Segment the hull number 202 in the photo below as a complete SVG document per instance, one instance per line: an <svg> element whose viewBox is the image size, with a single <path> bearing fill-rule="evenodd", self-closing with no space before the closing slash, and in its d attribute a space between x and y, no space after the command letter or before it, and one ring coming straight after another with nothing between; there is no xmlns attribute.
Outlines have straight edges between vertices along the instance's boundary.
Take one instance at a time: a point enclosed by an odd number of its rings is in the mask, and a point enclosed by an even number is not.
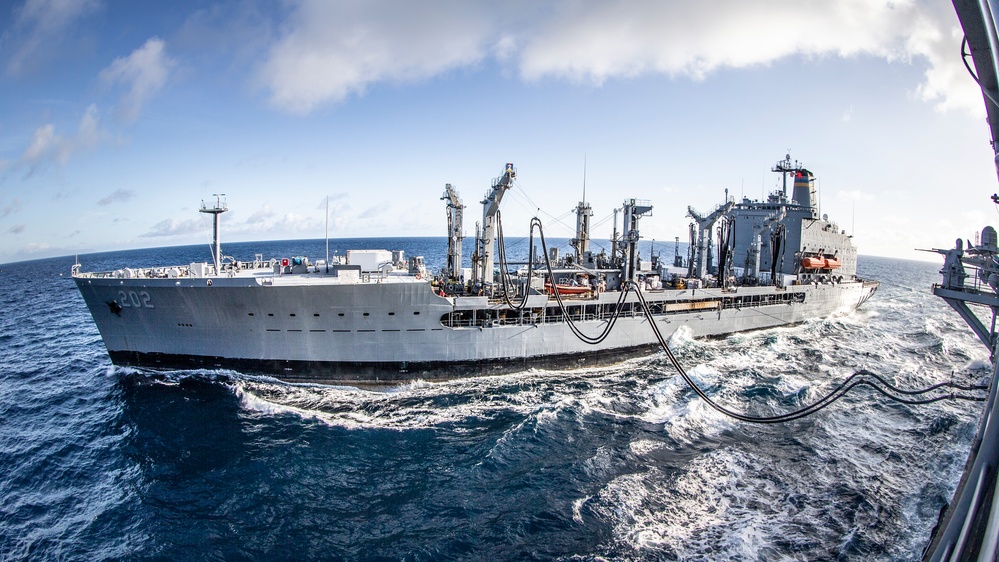
<svg viewBox="0 0 999 562"><path fill-rule="evenodd" d="M121 290L118 292L119 302L122 308L155 308L151 302L151 298L147 291L127 291Z"/></svg>

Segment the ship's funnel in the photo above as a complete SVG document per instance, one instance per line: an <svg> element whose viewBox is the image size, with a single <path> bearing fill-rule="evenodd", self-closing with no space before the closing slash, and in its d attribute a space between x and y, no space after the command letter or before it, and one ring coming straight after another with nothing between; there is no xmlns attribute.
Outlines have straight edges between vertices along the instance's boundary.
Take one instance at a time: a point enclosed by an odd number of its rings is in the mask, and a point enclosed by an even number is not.
<svg viewBox="0 0 999 562"><path fill-rule="evenodd" d="M801 169L795 172L792 199L798 204L802 206L811 208L811 214L813 218L819 217L818 200L815 183L815 178L813 174L807 170Z"/></svg>

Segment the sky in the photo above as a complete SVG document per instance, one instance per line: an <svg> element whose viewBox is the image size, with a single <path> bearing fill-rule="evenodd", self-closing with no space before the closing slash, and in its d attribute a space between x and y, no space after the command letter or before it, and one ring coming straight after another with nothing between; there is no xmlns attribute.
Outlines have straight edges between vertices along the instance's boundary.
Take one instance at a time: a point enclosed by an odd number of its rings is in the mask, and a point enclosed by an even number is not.
<svg viewBox="0 0 999 562"><path fill-rule="evenodd" d="M526 234L531 216L541 217L548 236L572 238L575 206L584 192L594 211L592 238L610 237L613 211L627 198L651 199L655 210L641 222L643 238L670 242L687 236L687 206L706 212L729 196L760 199L777 188L780 178L769 169L788 154L817 175L822 212L853 236L860 254L938 261L917 248L947 248L999 219L990 195L999 190L982 97L961 59L961 26L947 1L807 0L718 0L713 2L616 0L403 1L265 0L143 2L102 0L28 0L0 5L0 263L111 250L209 243L212 219L197 209L224 193L230 211L222 215L222 242L323 238L328 225L330 238L446 236L444 185L453 184L466 204L464 230L471 237L482 212L480 200L510 161L519 177L502 202L506 238Z"/></svg>

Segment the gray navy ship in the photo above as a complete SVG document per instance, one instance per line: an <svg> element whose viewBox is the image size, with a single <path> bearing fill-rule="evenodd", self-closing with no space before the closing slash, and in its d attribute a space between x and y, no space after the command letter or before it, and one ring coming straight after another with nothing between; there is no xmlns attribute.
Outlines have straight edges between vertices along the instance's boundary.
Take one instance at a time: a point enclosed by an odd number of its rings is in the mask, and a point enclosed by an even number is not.
<svg viewBox="0 0 999 562"><path fill-rule="evenodd" d="M158 369L227 368L294 381L384 382L439 379L501 373L535 367L560 369L601 364L659 349L652 322L666 338L683 328L696 338L780 326L855 310L874 294L879 282L856 277L856 250L850 237L819 211L814 174L788 157L773 168L784 180L765 201L726 199L708 214L686 209L691 218L689 251L668 261L660 255L639 255L639 222L653 211L651 202L629 198L616 210L610 252L590 249L590 205L583 200L576 208L577 228L566 256L547 246L539 220L532 223L530 257L519 263L507 261L499 205L518 174L509 163L484 196L468 268L463 268L463 203L452 185L444 187L449 232L446 266L441 272L428 272L420 255L407 260L403 251L372 250L350 251L337 260L285 257L239 261L220 254L220 216L228 207L220 197L200 209L215 218L212 262L150 268L128 268L103 272L83 272L77 263L72 273L114 364Z"/></svg>

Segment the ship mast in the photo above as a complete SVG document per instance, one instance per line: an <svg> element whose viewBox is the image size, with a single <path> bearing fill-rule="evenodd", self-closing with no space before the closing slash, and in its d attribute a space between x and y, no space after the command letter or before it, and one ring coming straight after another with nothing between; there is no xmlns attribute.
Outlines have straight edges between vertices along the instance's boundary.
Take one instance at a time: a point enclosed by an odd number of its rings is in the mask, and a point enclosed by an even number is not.
<svg viewBox="0 0 999 562"><path fill-rule="evenodd" d="M221 199L226 194L213 194L216 198L216 204L212 207L208 207L204 201L202 201L200 212L213 215L214 233L212 248L213 261L216 275L219 275L221 263L220 238L220 214L228 210L226 202Z"/></svg>
<svg viewBox="0 0 999 562"><path fill-rule="evenodd" d="M820 214L818 196L814 175L795 160L792 165L791 157L787 153L785 160L777 162L771 171L781 174L783 183L782 192L782 201L787 203L787 191L788 175L794 175L793 191L791 201L802 207L811 208L811 218L818 218Z"/></svg>
<svg viewBox="0 0 999 562"><path fill-rule="evenodd" d="M583 264L584 256L589 252L590 232L590 219L593 215L592 208L586 201L586 175L585 156L584 158L584 165L583 182L582 199L577 206L576 211L577 217L576 232L576 236L570 241L570 245L575 249L576 264Z"/></svg>
<svg viewBox="0 0 999 562"><path fill-rule="evenodd" d="M787 180L788 174L795 172L798 165L797 161L792 165L790 154L786 154L785 160L777 162L772 169L773 172L780 173L782 174L783 183L782 188L782 197L785 201L787 198Z"/></svg>

